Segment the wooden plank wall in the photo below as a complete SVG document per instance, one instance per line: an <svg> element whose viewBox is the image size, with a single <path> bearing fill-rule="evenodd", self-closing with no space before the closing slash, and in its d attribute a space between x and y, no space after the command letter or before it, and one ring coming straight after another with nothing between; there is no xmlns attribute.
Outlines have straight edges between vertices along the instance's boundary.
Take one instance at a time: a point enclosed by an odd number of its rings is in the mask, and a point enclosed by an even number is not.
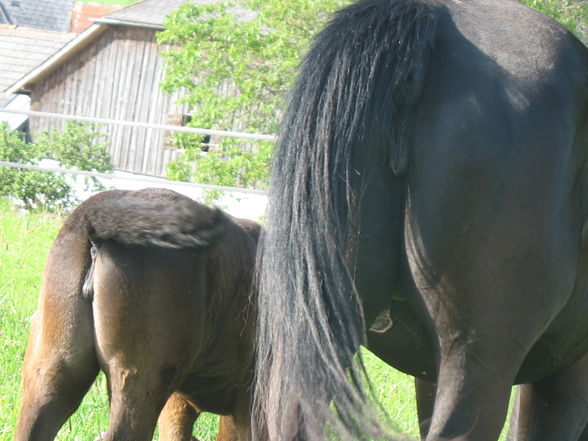
<svg viewBox="0 0 588 441"><path fill-rule="evenodd" d="M168 114L183 113L184 109L174 104L177 97L167 95L161 91L159 84L163 79L162 59L157 54L166 48L156 44L153 30L113 26L71 60L60 67L34 88L31 94L33 110L165 124ZM163 130L114 126L103 126L103 132L109 136L109 151L116 169L160 176L164 175L166 163L177 158L178 151L163 148ZM64 125L63 121L34 118L30 122L33 133L52 127L60 128Z"/></svg>

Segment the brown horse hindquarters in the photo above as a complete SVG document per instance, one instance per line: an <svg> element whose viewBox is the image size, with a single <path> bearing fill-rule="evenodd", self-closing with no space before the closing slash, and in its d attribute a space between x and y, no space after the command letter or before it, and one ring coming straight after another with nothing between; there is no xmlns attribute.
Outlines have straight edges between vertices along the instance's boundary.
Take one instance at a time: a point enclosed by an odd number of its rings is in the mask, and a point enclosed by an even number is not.
<svg viewBox="0 0 588 441"><path fill-rule="evenodd" d="M96 259L94 273L94 313L97 349L102 368L107 374L111 399L110 426L107 439L150 439L160 412L171 393L178 387L198 358L204 344L203 340L207 303L204 277L203 264L192 252L181 250L170 250L145 247L125 247L106 243L101 245Z"/></svg>
<svg viewBox="0 0 588 441"><path fill-rule="evenodd" d="M108 378L111 397L110 426L107 439L150 439L158 416L173 391L180 392L187 405L193 403L199 410L234 416L236 429L221 429L218 437L236 438L238 432L243 440L249 433L249 398L248 385L251 380L252 346L251 326L246 317L255 246L248 236L239 226L233 225L234 231L229 231L215 248L203 254L188 250L124 247L112 244L103 244L97 256L94 279L95 297L94 313L98 355Z"/></svg>
<svg viewBox="0 0 588 441"><path fill-rule="evenodd" d="M250 289L259 226L249 221L234 220L170 191L149 189L137 192L113 191L98 194L79 206L67 220L54 244L47 262L38 310L36 314L24 364L24 392L15 441L50 441L76 408L101 368L107 376L111 401L108 440L150 440L162 407L169 401L162 414L160 439L164 441L190 441L192 426L201 410L233 415L222 418L218 439L224 441L246 440L249 436L249 424L253 326L249 313Z"/></svg>

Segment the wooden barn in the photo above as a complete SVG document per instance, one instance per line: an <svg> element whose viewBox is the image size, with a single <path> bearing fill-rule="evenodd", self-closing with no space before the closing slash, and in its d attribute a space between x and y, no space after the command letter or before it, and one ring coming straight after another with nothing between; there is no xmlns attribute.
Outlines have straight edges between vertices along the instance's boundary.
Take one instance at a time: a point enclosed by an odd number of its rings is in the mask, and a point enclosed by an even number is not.
<svg viewBox="0 0 588 441"><path fill-rule="evenodd" d="M15 110L28 110L28 98L23 96L5 93L8 88L18 80L55 53L75 38L75 34L13 25L14 24L0 24L0 108L7 108ZM27 116L2 114L0 120L8 122L11 128L16 129L26 122Z"/></svg>
<svg viewBox="0 0 588 441"><path fill-rule="evenodd" d="M95 20L94 24L49 59L12 86L8 92L28 94L31 99L31 109L46 112L163 124L185 121L184 108L175 104L177 96L171 96L161 91L159 84L163 79L163 60L158 54L168 48L156 43L156 33L163 29L164 17L187 0L145 0ZM178 150L165 148L165 132L156 129L107 125L100 130L108 135L110 154L115 169L158 176L164 175L166 163L177 158ZM30 126L33 133L51 127L61 127L65 122L54 119L31 117ZM206 3L212 0L199 0Z"/></svg>

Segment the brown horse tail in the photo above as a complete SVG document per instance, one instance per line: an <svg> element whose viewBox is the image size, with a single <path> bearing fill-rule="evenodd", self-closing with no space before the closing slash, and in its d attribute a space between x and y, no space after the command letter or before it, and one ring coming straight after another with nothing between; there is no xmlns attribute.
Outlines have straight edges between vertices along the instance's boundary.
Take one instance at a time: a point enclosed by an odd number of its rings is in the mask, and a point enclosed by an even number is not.
<svg viewBox="0 0 588 441"><path fill-rule="evenodd" d="M113 190L100 193L90 198L76 208L64 226L64 230L73 229L88 238L89 263L82 288L84 296L93 297L93 278L95 257L100 243L113 242L126 246L143 246L179 249L205 250L215 245L222 237L227 230L229 219L221 210L202 205L187 197L170 190L155 188L150 188L138 191Z"/></svg>
<svg viewBox="0 0 588 441"><path fill-rule="evenodd" d="M88 200L84 212L85 224L88 237L95 245L109 240L128 246L154 246L168 248L185 248L200 249L212 246L221 238L227 227L228 218L221 210L205 206L170 190L152 188L138 191L123 191L117 190L102 193Z"/></svg>

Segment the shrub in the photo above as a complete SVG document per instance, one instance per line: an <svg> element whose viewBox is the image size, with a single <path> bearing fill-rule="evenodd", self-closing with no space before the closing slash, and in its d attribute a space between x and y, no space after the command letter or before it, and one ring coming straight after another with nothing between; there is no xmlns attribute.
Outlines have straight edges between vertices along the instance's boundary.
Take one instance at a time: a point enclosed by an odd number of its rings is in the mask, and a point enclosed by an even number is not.
<svg viewBox="0 0 588 441"><path fill-rule="evenodd" d="M65 166L82 170L112 171L105 143L95 143L101 135L94 133L92 125L68 122L64 131L49 130L39 135L38 140L28 144L20 132L11 131L6 124L0 125L0 160L10 162L32 165L38 165L41 159L46 158L55 159ZM29 210L39 208L49 211L69 209L78 202L75 197L75 190L72 183L63 174L5 167L0 167L0 196L8 197L15 200ZM86 178L86 190L95 191L103 189L99 181L94 178Z"/></svg>

